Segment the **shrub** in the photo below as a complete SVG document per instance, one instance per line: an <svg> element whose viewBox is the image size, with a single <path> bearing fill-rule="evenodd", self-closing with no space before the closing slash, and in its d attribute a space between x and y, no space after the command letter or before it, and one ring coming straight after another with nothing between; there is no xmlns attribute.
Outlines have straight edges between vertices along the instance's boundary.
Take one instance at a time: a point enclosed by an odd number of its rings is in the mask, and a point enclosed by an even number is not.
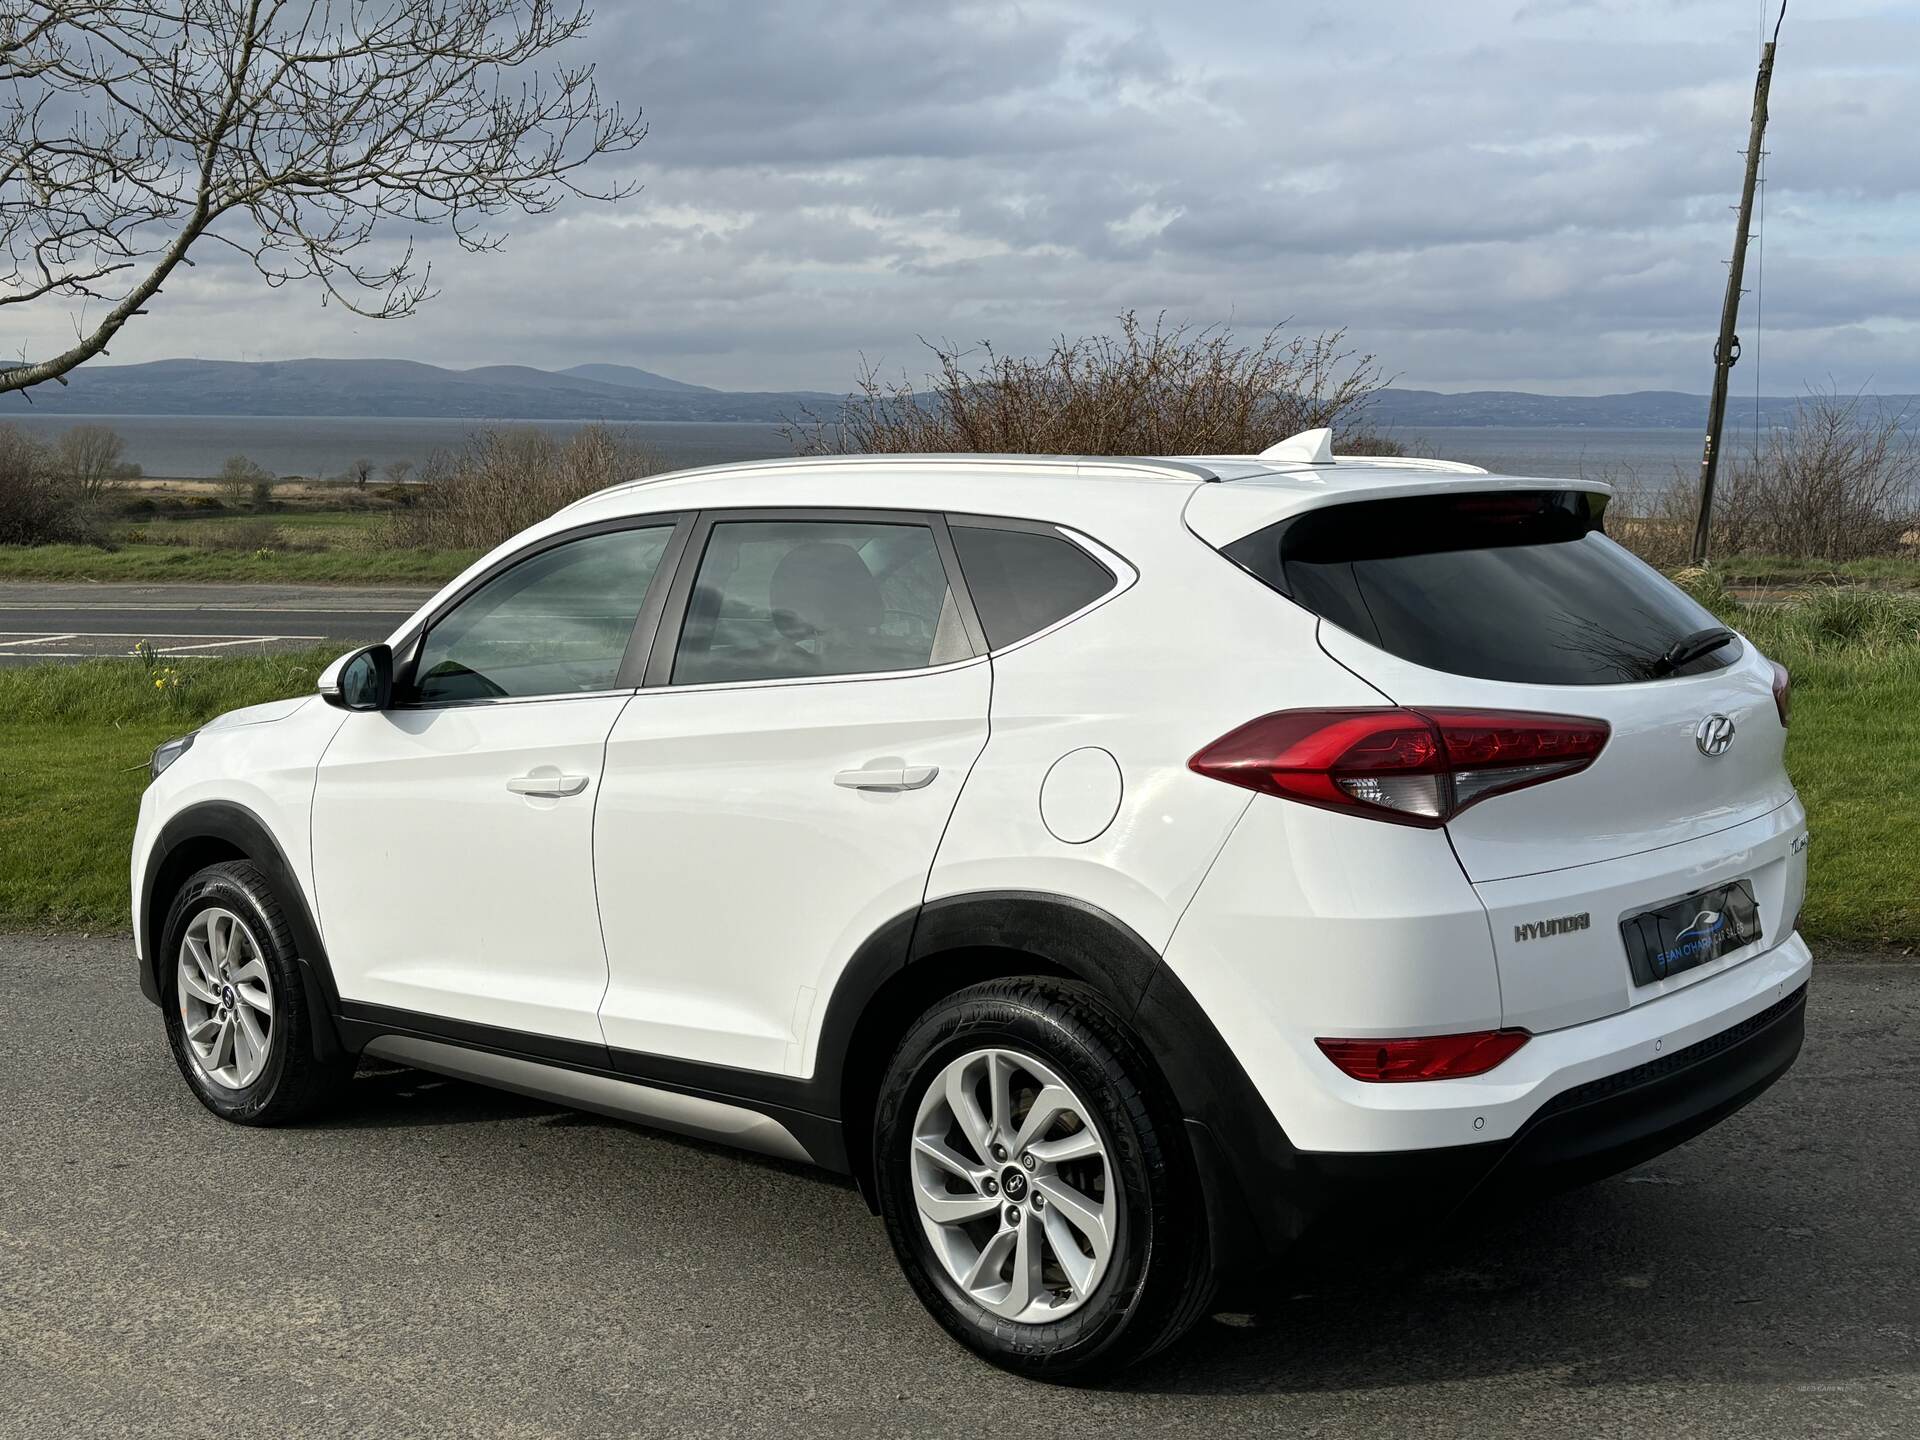
<svg viewBox="0 0 1920 1440"><path fill-rule="evenodd" d="M71 487L62 482L50 449L16 425L0 423L0 544L28 545L85 542L94 536L90 520Z"/></svg>
<svg viewBox="0 0 1920 1440"><path fill-rule="evenodd" d="M268 519L252 519L233 523L220 523L196 528L193 544L207 550L248 552L273 551L285 548L278 523Z"/></svg>
<svg viewBox="0 0 1920 1440"><path fill-rule="evenodd" d="M1290 434L1327 425L1337 430L1342 449L1398 453L1398 446L1368 433L1367 402L1383 382L1374 358L1345 348L1343 331L1289 339L1278 326L1252 345L1239 345L1228 327L1193 328L1156 319L1149 330L1131 310L1119 316L1120 335L1057 340L1048 354L1038 359L1005 356L984 342L976 351L929 344L936 370L918 390L906 377L888 384L870 367L837 417L804 416L788 423L786 435L801 452L965 452L1159 455L1256 453Z"/></svg>
<svg viewBox="0 0 1920 1440"><path fill-rule="evenodd" d="M1714 555L1761 554L1838 563L1910 550L1920 521L1920 438L1906 428L1909 412L1867 404L1863 397L1816 391L1798 404L1791 426L1773 429L1758 453L1727 455L1718 470L1710 539ZM1641 485L1631 471L1600 476L1613 481L1617 496L1608 529L1652 563L1671 566L1689 558L1697 508L1697 474L1678 468L1665 486Z"/></svg>
<svg viewBox="0 0 1920 1440"><path fill-rule="evenodd" d="M416 497L410 508L396 511L391 523L395 544L443 550L488 549L575 500L616 483L658 472L658 459L623 433L598 425L585 427L563 441L536 427L510 427L481 430L470 437L463 450L436 452L422 469L420 483L407 488Z"/></svg>

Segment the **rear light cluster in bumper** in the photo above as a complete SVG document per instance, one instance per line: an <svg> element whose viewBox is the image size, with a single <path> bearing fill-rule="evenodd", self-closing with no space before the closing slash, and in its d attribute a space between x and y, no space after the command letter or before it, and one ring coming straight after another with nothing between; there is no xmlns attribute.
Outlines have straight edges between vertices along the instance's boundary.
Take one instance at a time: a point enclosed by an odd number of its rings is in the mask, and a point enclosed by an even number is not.
<svg viewBox="0 0 1920 1440"><path fill-rule="evenodd" d="M1465 1078L1485 1074L1515 1054L1532 1036L1520 1028L1398 1039L1317 1039L1316 1044L1341 1071L1354 1079L1371 1082L1399 1082Z"/></svg>
<svg viewBox="0 0 1920 1440"><path fill-rule="evenodd" d="M1271 713L1236 729L1197 753L1188 764L1194 772L1240 786L1319 807L1433 829L1482 799L1574 774L1588 767L1606 745L1611 728L1601 719L1492 710L1383 708L1379 709L1304 709Z"/></svg>

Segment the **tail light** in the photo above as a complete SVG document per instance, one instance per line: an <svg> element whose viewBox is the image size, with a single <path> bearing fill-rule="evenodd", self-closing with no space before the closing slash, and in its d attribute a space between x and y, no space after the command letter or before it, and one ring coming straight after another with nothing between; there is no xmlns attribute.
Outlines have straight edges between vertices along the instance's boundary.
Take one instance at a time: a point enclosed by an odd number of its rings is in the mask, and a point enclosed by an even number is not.
<svg viewBox="0 0 1920 1440"><path fill-rule="evenodd" d="M1772 692L1778 715L1783 729L1789 727L1791 707L1791 675L1787 668L1777 662L1771 662L1773 675Z"/></svg>
<svg viewBox="0 0 1920 1440"><path fill-rule="evenodd" d="M1459 1034L1384 1040L1318 1038L1317 1045L1344 1074L1366 1082L1400 1082L1464 1078L1485 1074L1509 1058L1531 1038L1529 1032L1515 1028Z"/></svg>
<svg viewBox="0 0 1920 1440"><path fill-rule="evenodd" d="M1238 728L1197 753L1188 764L1194 772L1246 788L1321 807L1426 828L1437 828L1479 800L1580 772L1596 759L1611 733L1605 721L1577 717L1484 710L1292 710L1267 715Z"/></svg>

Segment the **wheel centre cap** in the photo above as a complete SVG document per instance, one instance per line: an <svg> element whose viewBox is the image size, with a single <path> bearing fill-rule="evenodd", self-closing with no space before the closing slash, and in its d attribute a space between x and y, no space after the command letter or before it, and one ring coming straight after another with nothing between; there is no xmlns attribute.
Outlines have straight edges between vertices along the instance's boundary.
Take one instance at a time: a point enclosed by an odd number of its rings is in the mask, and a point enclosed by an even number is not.
<svg viewBox="0 0 1920 1440"><path fill-rule="evenodd" d="M1018 1202L1025 1198L1029 1182L1023 1171L1018 1166L1010 1166L1002 1173L1001 1182L1003 1193L1009 1201Z"/></svg>
<svg viewBox="0 0 1920 1440"><path fill-rule="evenodd" d="M228 984L222 986L220 999L223 1008L232 1008L236 1002L236 995L232 986Z"/></svg>

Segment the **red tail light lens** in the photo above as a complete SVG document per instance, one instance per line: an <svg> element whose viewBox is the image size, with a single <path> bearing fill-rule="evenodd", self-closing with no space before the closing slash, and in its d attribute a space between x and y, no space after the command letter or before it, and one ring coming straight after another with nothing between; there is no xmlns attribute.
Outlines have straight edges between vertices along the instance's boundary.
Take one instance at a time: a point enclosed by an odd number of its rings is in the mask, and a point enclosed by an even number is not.
<svg viewBox="0 0 1920 1440"><path fill-rule="evenodd" d="M1772 692L1779 718L1783 728L1789 727L1791 707L1791 676L1787 668L1777 662L1771 662L1773 675Z"/></svg>
<svg viewBox="0 0 1920 1440"><path fill-rule="evenodd" d="M1316 1044L1342 1072L1357 1080L1380 1083L1464 1078L1485 1074L1512 1056L1531 1038L1529 1032L1517 1028L1403 1039L1317 1039Z"/></svg>
<svg viewBox="0 0 1920 1440"><path fill-rule="evenodd" d="M1578 717L1479 710L1294 710L1267 715L1229 733L1191 758L1189 768L1212 778L1308 804L1428 828L1437 827L1479 800L1579 772L1599 755L1611 732L1606 722Z"/></svg>

